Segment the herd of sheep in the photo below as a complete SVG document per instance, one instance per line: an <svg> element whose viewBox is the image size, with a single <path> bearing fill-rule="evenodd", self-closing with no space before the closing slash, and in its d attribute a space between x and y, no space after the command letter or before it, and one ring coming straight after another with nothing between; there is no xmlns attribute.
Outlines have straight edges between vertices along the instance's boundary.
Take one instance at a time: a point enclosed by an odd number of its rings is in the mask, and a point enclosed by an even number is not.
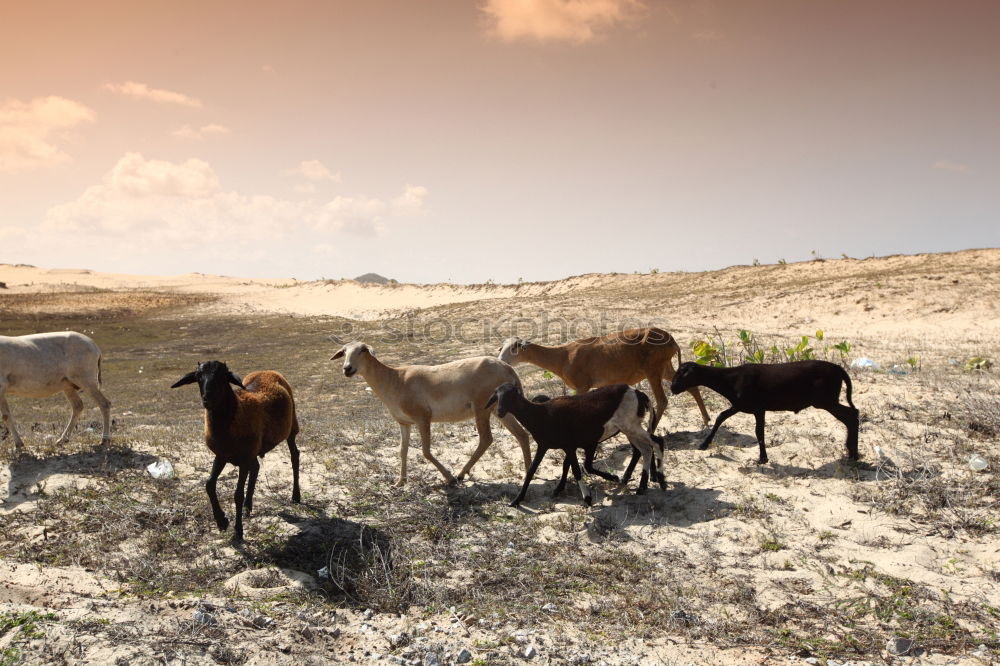
<svg viewBox="0 0 1000 666"><path fill-rule="evenodd" d="M489 421L494 414L521 445L526 475L513 507L525 498L531 479L549 448L565 451L562 475L555 492L562 492L570 469L588 506L592 499L575 452L583 448L585 471L615 482L627 483L640 457L643 465L637 494L645 491L650 477L664 489L663 440L654 431L668 403L662 382L669 381L672 394L688 391L696 401L706 426L710 420L698 387L708 387L729 400L732 406L719 414L701 449L706 448L723 422L738 411L755 415L760 464L768 462L763 438L766 411L795 411L814 406L829 412L847 426L847 452L851 459L858 459L859 414L851 399L851 379L842 367L825 361L802 361L769 365L749 364L732 368L713 368L688 362L674 370L671 359L680 357L680 347L669 333L656 327L630 330L549 347L512 337L504 342L497 358L484 356L437 365L408 365L392 367L378 360L370 346L357 342L342 346L330 360L342 360L344 376L361 375L401 427L399 487L407 480L407 455L412 427L417 426L424 456L450 484L465 477L494 440ZM292 388L282 375L273 371L254 372L242 379L220 361L207 361L175 382L171 388L197 383L205 413L205 442L216 457L206 487L217 526L224 532L230 525L215 493L217 480L227 463L238 467L233 543L243 541L242 517L251 513L260 457L285 440L291 455L293 474L292 502L300 502L299 453L295 440L299 431ZM86 391L100 407L104 423L102 443L110 441L110 403L101 391L101 352L93 340L77 332L55 332L14 337L0 336L0 413L15 445L15 456L22 455L25 446L14 424L6 394L45 398L62 390L73 411L58 443L66 442L83 408L79 392ZM456 478L431 451L431 423L475 420L479 445ZM538 396L528 401L514 366L528 362L558 375L575 394L552 398ZM633 457L621 478L593 467L599 442L622 432L633 446ZM655 406L643 392L630 386L647 379L654 395ZM847 407L839 402L842 384L846 386ZM530 438L536 440L536 455L531 455ZM642 425L647 411L651 414L648 425Z"/></svg>

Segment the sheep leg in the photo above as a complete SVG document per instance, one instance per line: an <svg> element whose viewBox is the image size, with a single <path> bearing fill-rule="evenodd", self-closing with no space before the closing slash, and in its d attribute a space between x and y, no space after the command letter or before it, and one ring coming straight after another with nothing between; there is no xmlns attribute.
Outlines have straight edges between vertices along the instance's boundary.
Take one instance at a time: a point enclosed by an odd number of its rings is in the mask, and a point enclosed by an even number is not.
<svg viewBox="0 0 1000 666"><path fill-rule="evenodd" d="M209 497L210 502L214 518L220 531L224 531L229 527L229 522L220 506L217 494L217 480L226 465L225 461L217 456L214 461L210 476L206 482L206 491Z"/></svg>
<svg viewBox="0 0 1000 666"><path fill-rule="evenodd" d="M244 515L248 517L252 514L253 497L256 486L259 469L259 460L256 465L250 468L248 476L246 495L244 503Z"/></svg>
<svg viewBox="0 0 1000 666"><path fill-rule="evenodd" d="M458 476L457 479L462 480L494 441L490 425L490 411L482 411L476 414L475 423L479 437L479 442L476 450Z"/></svg>
<svg viewBox="0 0 1000 666"><path fill-rule="evenodd" d="M293 475L292 503L300 503L301 499L300 495L299 476L299 466L300 454L295 441L298 432L297 427L296 423L294 430L288 437L287 444L289 449L291 460Z"/></svg>
<svg viewBox="0 0 1000 666"><path fill-rule="evenodd" d="M0 385L0 414L4 423L10 432L15 446L15 455L19 455L23 450L24 444L17 430L13 420L10 408L5 395L6 390L5 386Z"/></svg>
<svg viewBox="0 0 1000 666"><path fill-rule="evenodd" d="M400 471L399 476L393 487L400 488L405 485L407 478L407 464L408 450L410 442L411 429L411 425L400 423L401 439L399 455L400 455Z"/></svg>
<svg viewBox="0 0 1000 666"><path fill-rule="evenodd" d="M235 510L235 514L234 533L231 541L235 545L242 543L243 539L243 516L245 492L245 487L248 476L255 467L259 470L259 463L255 457L249 461L239 465L239 474L234 494Z"/></svg>
<svg viewBox="0 0 1000 666"><path fill-rule="evenodd" d="M632 446L632 457L622 477L621 484L626 485L630 479L636 465L641 456L641 452L634 446ZM652 478L654 482L660 484L661 488L665 489L666 485L665 478L660 470L654 468L652 471ZM654 435L650 438L658 445L661 460L664 452L664 438ZM648 477L644 482L641 474L640 479L640 485L644 485L648 484Z"/></svg>
<svg viewBox="0 0 1000 666"><path fill-rule="evenodd" d="M756 429L755 431L759 446L759 454L758 464L762 465L768 462L765 445L765 411L759 411L755 413L756 425Z"/></svg>
<svg viewBox="0 0 1000 666"><path fill-rule="evenodd" d="M63 391L71 408L71 416L64 430L56 442L57 446L64 444L68 441L70 434L73 430L76 424L80 414L83 410L83 403L77 388L68 382L64 382L64 386Z"/></svg>
<svg viewBox="0 0 1000 666"><path fill-rule="evenodd" d="M661 376L654 377L647 375L647 380L649 383L655 398L655 406L653 410L648 428L648 433L653 436L657 426L668 405L668 398L663 388L663 380Z"/></svg>
<svg viewBox="0 0 1000 666"><path fill-rule="evenodd" d="M564 490L570 466L570 460L568 454L564 458L560 480L553 492L552 496L556 497Z"/></svg>
<svg viewBox="0 0 1000 666"><path fill-rule="evenodd" d="M693 387L688 390L690 395L694 398L703 418L703 426L707 428L710 421L709 414L703 401L700 391L697 387Z"/></svg>
<svg viewBox="0 0 1000 666"><path fill-rule="evenodd" d="M615 482L621 482L618 476L595 468L593 464L596 453L596 446L586 449L585 450L585 455L584 468L587 472L595 475L607 480Z"/></svg>
<svg viewBox="0 0 1000 666"><path fill-rule="evenodd" d="M580 488L583 498L584 503L588 506L592 506L592 497L588 486L583 479L581 469L576 454L576 450L569 450L566 455L570 463L574 477Z"/></svg>
<svg viewBox="0 0 1000 666"><path fill-rule="evenodd" d="M519 493L509 506L513 507L517 507L526 495L530 482L537 470L547 450L540 444L526 474L522 487Z"/></svg>
<svg viewBox="0 0 1000 666"><path fill-rule="evenodd" d="M851 460L859 460L858 442L859 432L859 411L855 408L843 405L839 404L828 407L822 407L840 421L847 427L847 436L846 445L848 456Z"/></svg>
<svg viewBox="0 0 1000 666"><path fill-rule="evenodd" d="M648 486L648 481L651 470L654 477L657 472L657 468L653 465L653 460L655 456L653 447L642 440L643 438L636 433L625 433L633 447L639 451L643 459L643 466L639 486L635 494L644 494ZM662 480L662 456L659 461L660 465L661 487L665 489L665 481ZM639 431L644 435L648 438L648 434L644 431Z"/></svg>
<svg viewBox="0 0 1000 666"><path fill-rule="evenodd" d="M630 461L622 475L621 482L624 486L630 480L637 462L641 457L641 453L634 445L632 448L632 455ZM653 469L653 481L659 483L664 484L665 480L658 470ZM664 447L663 442L663 438L655 435L651 438L658 444L662 458Z"/></svg>
<svg viewBox="0 0 1000 666"><path fill-rule="evenodd" d="M530 448L530 436L511 413L500 419L503 425L517 440L522 452L525 471L529 469L532 458Z"/></svg>
<svg viewBox="0 0 1000 666"><path fill-rule="evenodd" d="M102 444L108 444L110 441L110 402L97 386L93 384L84 384L83 388L98 406L102 414L103 424Z"/></svg>
<svg viewBox="0 0 1000 666"><path fill-rule="evenodd" d="M438 470L444 478L447 484L452 485L457 481L450 471L435 458L431 452L431 427L429 421L424 421L418 425L422 444L422 453L425 459L432 463Z"/></svg>
<svg viewBox="0 0 1000 666"><path fill-rule="evenodd" d="M707 449L723 422L738 412L737 408L730 407L719 414L714 425L703 443L699 446L699 450L703 450Z"/></svg>

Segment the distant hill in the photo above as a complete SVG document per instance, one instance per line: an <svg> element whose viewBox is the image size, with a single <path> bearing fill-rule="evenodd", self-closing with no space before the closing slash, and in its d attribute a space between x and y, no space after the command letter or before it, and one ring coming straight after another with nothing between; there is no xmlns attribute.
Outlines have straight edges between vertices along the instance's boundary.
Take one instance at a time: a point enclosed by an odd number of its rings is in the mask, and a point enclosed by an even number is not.
<svg viewBox="0 0 1000 666"><path fill-rule="evenodd" d="M353 279L356 281L361 283L382 284L387 284L391 282L395 282L395 280L391 280L385 277L375 273L367 273Z"/></svg>

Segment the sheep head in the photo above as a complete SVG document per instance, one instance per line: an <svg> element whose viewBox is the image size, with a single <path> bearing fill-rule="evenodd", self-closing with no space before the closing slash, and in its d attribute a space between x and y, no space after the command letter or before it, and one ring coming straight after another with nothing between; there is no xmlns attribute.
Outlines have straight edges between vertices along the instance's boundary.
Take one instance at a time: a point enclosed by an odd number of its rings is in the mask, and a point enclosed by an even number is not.
<svg viewBox="0 0 1000 666"><path fill-rule="evenodd" d="M359 370L363 371L368 356L375 357L373 350L366 344L358 342L353 342L344 346L333 355L330 360L344 359L343 366L343 372L346 377L353 377Z"/></svg>
<svg viewBox="0 0 1000 666"><path fill-rule="evenodd" d="M530 343L518 337L511 337L504 341L498 353L498 358L502 361L512 366L517 365L521 362L518 356Z"/></svg>
<svg viewBox="0 0 1000 666"><path fill-rule="evenodd" d="M198 383L203 406L208 409L219 402L226 395L222 392L228 390L228 384L232 384L241 388L246 389L240 377L229 370L225 362L215 361L199 362L197 369L185 375L170 387L174 388L193 383Z"/></svg>
<svg viewBox="0 0 1000 666"><path fill-rule="evenodd" d="M523 397L520 388L511 383L503 383L494 392L483 409L488 409L496 403L496 416L501 419L508 413L517 400Z"/></svg>
<svg viewBox="0 0 1000 666"><path fill-rule="evenodd" d="M671 382L670 387L671 392L675 395L694 387L701 385L700 369L703 367L694 362L683 362L679 367Z"/></svg>

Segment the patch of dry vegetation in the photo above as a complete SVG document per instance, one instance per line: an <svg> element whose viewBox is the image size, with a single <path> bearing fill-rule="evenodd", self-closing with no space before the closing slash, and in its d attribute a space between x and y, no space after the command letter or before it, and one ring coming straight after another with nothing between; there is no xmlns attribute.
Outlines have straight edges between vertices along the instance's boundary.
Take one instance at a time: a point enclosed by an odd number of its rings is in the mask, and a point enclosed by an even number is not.
<svg viewBox="0 0 1000 666"><path fill-rule="evenodd" d="M993 375L966 373L947 364L944 352L927 352L920 374L855 374L855 400L862 412L862 464L843 462L843 430L822 412L768 420L774 464L756 467L752 420L733 419L710 455L697 452L696 411L687 397L671 401L669 490L638 497L596 480L597 505L586 509L574 492L550 498L560 460L545 463L522 512L508 507L524 473L511 439L503 433L475 470L474 480L453 488L436 486L437 476L411 447L412 479L404 491L390 488L397 469L398 428L361 382L345 380L328 360L337 333L366 340L389 362L437 362L490 351L516 319L579 311L571 294L525 304L457 305L416 312L385 322L358 323L331 317L208 316L185 309L145 316L89 319L84 329L103 349L105 381L115 416L112 449L97 448L88 411L70 445L56 451L51 445L69 412L62 398L13 401L35 459L10 465L8 502L0 516L0 558L47 567L81 566L118 584L118 597L92 619L52 620L51 636L89 636L104 644L141 649L167 660L199 651L218 663L243 663L261 648L317 656L367 650L413 658L428 647L413 630L398 638L332 627L333 617L372 609L371 625L389 627L399 618L456 618L453 633L487 663L504 663L519 648L511 634L528 626L555 636L554 663L568 663L578 651L612 655L626 637L647 641L628 655L638 661L673 644L763 650L763 654L878 659L889 637L911 637L922 650L961 656L982 645L1000 655L997 568L987 553L998 532L998 476L968 471L967 457L978 452L996 471L1000 407ZM199 360L224 359L239 374L272 367L286 375L295 391L302 431L303 505L291 505L288 457L282 446L265 460L245 549L235 551L215 529L203 487L212 460L202 441L201 407L191 394L167 388ZM252 601L227 590L224 582L240 572L263 570L255 584L267 589L270 573L282 567L312 574L328 569L313 591L284 591ZM435 447L452 466L470 454L475 431L469 423L434 426ZM473 315L497 324L496 339L441 337L430 324ZM611 293L592 306L610 321L650 312L650 304ZM100 618L139 604L173 618L161 628L143 615L103 623ZM562 385L537 370L523 368L527 390L558 394ZM154 481L143 468L161 456L174 462L178 478ZM3 334L36 331L34 316L3 320ZM601 464L621 469L629 450L610 444ZM23 640L16 647L27 660L55 658ZM223 498L231 494L235 475L230 469L219 481ZM81 327L78 319L52 319L43 328ZM200 608L218 621L201 625L190 618ZM964 348L950 354L995 354L997 350ZM867 339L869 350L894 346ZM888 457L879 461L872 451L877 444ZM691 327L681 339L706 332ZM713 414L723 404L710 397Z"/></svg>

